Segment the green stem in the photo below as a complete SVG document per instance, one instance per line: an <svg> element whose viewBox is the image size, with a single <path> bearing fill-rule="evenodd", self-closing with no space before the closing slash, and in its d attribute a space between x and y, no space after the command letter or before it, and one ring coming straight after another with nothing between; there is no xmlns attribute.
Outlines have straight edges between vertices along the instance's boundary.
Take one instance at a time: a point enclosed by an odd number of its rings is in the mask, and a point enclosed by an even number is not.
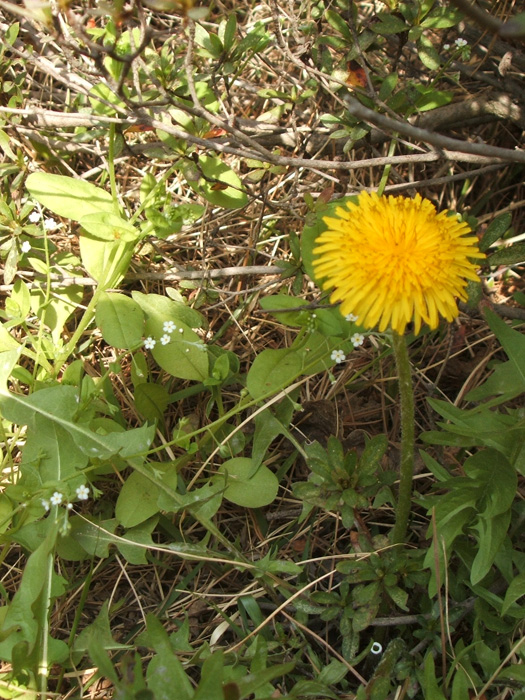
<svg viewBox="0 0 525 700"><path fill-rule="evenodd" d="M401 443L400 480L396 510L395 514L396 518L392 534L392 543L397 544L405 542L411 506L413 473L414 469L414 398L411 369L405 337L393 331L393 346L398 376L401 420Z"/></svg>

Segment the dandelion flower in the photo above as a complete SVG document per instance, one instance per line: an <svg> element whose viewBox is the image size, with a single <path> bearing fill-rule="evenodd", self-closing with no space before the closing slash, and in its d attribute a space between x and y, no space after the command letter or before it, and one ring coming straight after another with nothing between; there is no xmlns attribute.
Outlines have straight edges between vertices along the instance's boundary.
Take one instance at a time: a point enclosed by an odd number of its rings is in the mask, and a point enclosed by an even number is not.
<svg viewBox="0 0 525 700"><path fill-rule="evenodd" d="M330 302L341 302L340 309L343 315L355 312L361 326L369 329L379 325L379 332L389 327L401 335L412 320L418 333L423 322L433 329L437 328L440 315L450 322L458 315L456 298L467 300L466 279L477 280L476 264L468 258L483 258L484 254L479 252L476 237L465 235L471 232L470 227L445 211L438 214L433 204L419 195L413 198L386 196L363 192L359 195L357 204L349 202L336 209L335 217L324 217L328 228L316 241L314 270L324 289L333 289Z"/></svg>
<svg viewBox="0 0 525 700"><path fill-rule="evenodd" d="M346 357L343 351L339 349L337 350L333 350L331 354L331 360L335 362L337 364L339 364L345 361Z"/></svg>

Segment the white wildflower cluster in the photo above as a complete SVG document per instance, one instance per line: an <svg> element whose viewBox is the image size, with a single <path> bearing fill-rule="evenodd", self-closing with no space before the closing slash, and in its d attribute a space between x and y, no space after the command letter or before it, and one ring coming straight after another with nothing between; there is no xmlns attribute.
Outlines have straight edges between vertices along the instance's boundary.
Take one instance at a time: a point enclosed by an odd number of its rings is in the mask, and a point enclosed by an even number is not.
<svg viewBox="0 0 525 700"><path fill-rule="evenodd" d="M339 349L337 349L332 351L331 356L331 360L335 362L336 364L340 364L346 360L346 357L343 351Z"/></svg>
<svg viewBox="0 0 525 700"><path fill-rule="evenodd" d="M458 49L462 49L468 45L468 41L462 38L457 38L454 42L455 48ZM447 43L443 45L443 50L447 51L451 48L450 44Z"/></svg>
<svg viewBox="0 0 525 700"><path fill-rule="evenodd" d="M176 331L180 334L184 334L184 330L182 327L178 328L177 327L174 322L170 320L163 323L163 335L159 338L161 345L166 345L170 343L171 339L171 335ZM157 340L151 336L148 336L144 341L144 346L146 350L151 350L156 346Z"/></svg>
<svg viewBox="0 0 525 700"><path fill-rule="evenodd" d="M56 230L59 225L53 218L49 217L44 219L43 220L43 225L46 231L51 231ZM28 218L31 223L37 224L41 222L42 218L41 214L38 210L34 210L29 216Z"/></svg>
<svg viewBox="0 0 525 700"><path fill-rule="evenodd" d="M45 511L49 511L51 506L60 506L64 501L64 494L55 490L49 499L41 499L41 505L44 507ZM84 484L76 488L76 496L79 501L84 501L89 499L90 493L89 487ZM73 507L72 503L65 504L70 511Z"/></svg>

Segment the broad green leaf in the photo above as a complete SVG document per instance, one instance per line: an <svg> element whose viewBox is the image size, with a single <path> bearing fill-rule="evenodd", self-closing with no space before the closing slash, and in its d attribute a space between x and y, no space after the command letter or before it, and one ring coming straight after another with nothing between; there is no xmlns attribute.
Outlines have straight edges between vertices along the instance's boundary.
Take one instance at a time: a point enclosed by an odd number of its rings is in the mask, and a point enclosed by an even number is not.
<svg viewBox="0 0 525 700"><path fill-rule="evenodd" d="M300 354L288 349L265 349L255 359L248 373L247 380L247 387L252 397L256 399L276 393L286 387L301 373L302 365L302 359Z"/></svg>
<svg viewBox="0 0 525 700"><path fill-rule="evenodd" d="M191 328L200 328L204 326L204 320L201 314L181 301L177 301L166 296L155 294L146 294L136 291L132 291L132 297L141 307L148 319L155 319L158 323L162 325L164 321L173 321L176 323L179 321Z"/></svg>
<svg viewBox="0 0 525 700"><path fill-rule="evenodd" d="M113 534L116 529L118 524L116 519L92 521L84 517L74 516L69 520L70 528L70 535L90 556L100 558L107 558L109 555L109 546L117 544L118 540Z"/></svg>
<svg viewBox="0 0 525 700"><path fill-rule="evenodd" d="M327 370L335 365L335 361L331 357L332 350L342 350L346 355L353 351L353 346L349 340L344 340L340 337L326 336L323 334L315 331L308 334L305 340L301 338L297 337L292 344L292 349L301 357L302 373L307 374L316 374ZM342 322L347 323L341 315Z"/></svg>
<svg viewBox="0 0 525 700"><path fill-rule="evenodd" d="M87 466L88 458L82 450L78 448L71 433L55 422L35 413L31 426L28 430L26 444L23 449L21 471L24 476L26 466L35 466L41 483L52 482L60 482L74 476L78 471ZM63 415L67 417L67 411L71 406L71 402L66 402ZM63 392L55 391L52 395L59 401Z"/></svg>
<svg viewBox="0 0 525 700"><path fill-rule="evenodd" d="M110 87L103 83L98 83L89 90L89 100L96 115L114 116L120 112L121 114L125 114L127 108L124 102L112 91Z"/></svg>
<svg viewBox="0 0 525 700"><path fill-rule="evenodd" d="M147 547L153 547L155 544L152 539L151 534L158 522L158 518L152 517L152 518L134 527L127 529L125 533L117 543L117 548L124 557L130 564L139 565L144 565L148 564L147 553Z"/></svg>
<svg viewBox="0 0 525 700"><path fill-rule="evenodd" d="M33 288L30 293L31 299L31 306L34 312L42 322L45 325L50 329L54 343L58 345L61 339L65 324L70 317L82 302L84 295L84 289L79 285L70 285L68 286L54 289L51 296L48 300L45 294L41 289Z"/></svg>
<svg viewBox="0 0 525 700"><path fill-rule="evenodd" d="M194 692L193 700L224 700L223 689L224 663L222 651L216 651L204 661L201 673L201 679L197 688Z"/></svg>
<svg viewBox="0 0 525 700"><path fill-rule="evenodd" d="M95 319L105 341L110 345L119 349L134 349L142 342L144 323L144 315L140 306L136 301L122 294L101 292L98 301Z"/></svg>
<svg viewBox="0 0 525 700"><path fill-rule="evenodd" d="M342 17L340 13L332 10L325 10L325 17L329 25L336 31L343 36L343 37L351 47L354 43L352 35L348 22Z"/></svg>
<svg viewBox="0 0 525 700"><path fill-rule="evenodd" d="M30 174L26 181L26 186L32 196L43 205L59 216L76 221L89 214L95 214L102 212L115 213L115 206L110 194L90 183L83 180L65 176L39 172Z"/></svg>
<svg viewBox="0 0 525 700"><path fill-rule="evenodd" d="M117 286L127 270L134 251L134 243L116 240L112 243L94 238L88 234L87 236L81 228L79 239L79 245L82 263L89 275L102 285L113 287Z"/></svg>
<svg viewBox="0 0 525 700"><path fill-rule="evenodd" d="M126 528L130 528L144 522L154 515L158 513L159 509L157 502L160 492L159 487L145 476L138 472L134 471L127 479L121 488L117 501L115 511L116 517L121 525Z"/></svg>
<svg viewBox="0 0 525 700"><path fill-rule="evenodd" d="M522 572L512 580L506 592L501 611L501 616L505 615L511 606L520 598L525 595L525 572Z"/></svg>
<svg viewBox="0 0 525 700"><path fill-rule="evenodd" d="M421 26L434 29L444 29L458 25L462 18L460 13L456 8L449 6L444 7L437 7L425 17L421 24Z"/></svg>
<svg viewBox="0 0 525 700"><path fill-rule="evenodd" d="M124 457L142 453L147 450L154 436L155 428L147 426L122 432L112 432L104 435L94 431L80 421L82 417L78 400L78 389L73 386L61 385L43 389L27 396L10 392L0 383L0 410L5 418L20 425L26 425L35 430L38 419L38 425L42 426L44 420L48 426L54 425L56 430L60 427L70 435L78 449L92 459L102 460L119 453ZM2 369L6 368L0 365L0 381L2 378ZM1 354L6 356L14 351Z"/></svg>
<svg viewBox="0 0 525 700"><path fill-rule="evenodd" d="M10 333L4 324L0 324L0 353L15 350L21 346Z"/></svg>
<svg viewBox="0 0 525 700"><path fill-rule="evenodd" d="M169 401L169 395L167 390L163 385L147 382L141 382L135 388L135 407L140 414L150 421L163 421L164 413L168 405Z"/></svg>
<svg viewBox="0 0 525 700"><path fill-rule="evenodd" d="M434 47L430 39L423 35L419 38L418 55L425 67L431 70L438 70L441 64L440 56Z"/></svg>
<svg viewBox="0 0 525 700"><path fill-rule="evenodd" d="M146 323L145 332L146 336L150 336L157 341L155 346L151 352L153 357L159 366L174 377L191 380L204 381L209 375L209 363L206 345L194 331L183 323L177 320L176 325L176 330L169 335L169 339L166 344L162 344L161 340L165 335L162 322L156 318L149 318Z"/></svg>
<svg viewBox="0 0 525 700"><path fill-rule="evenodd" d="M98 241L102 241L106 243L113 243L121 241L128 243L134 243L138 241L140 234L138 230L126 220L111 212L100 211L84 215L78 220L82 227L84 234Z"/></svg>
<svg viewBox="0 0 525 700"><path fill-rule="evenodd" d="M227 209L234 209L246 206L249 200L238 175L217 156L211 155L201 155L199 159L199 169L203 176L196 179L188 179L188 184L199 194L212 204Z"/></svg>
<svg viewBox="0 0 525 700"><path fill-rule="evenodd" d="M372 31L381 35L387 35L405 32L408 31L409 27L400 17L384 12L378 12L375 17L380 21L371 25Z"/></svg>
<svg viewBox="0 0 525 700"><path fill-rule="evenodd" d="M301 310L300 307L308 304L305 300L285 294L276 294L265 297L262 297L259 302L262 309L267 311L273 315L280 323L293 327L299 327L306 326L312 314L311 310ZM286 310L291 309L291 311Z"/></svg>
<svg viewBox="0 0 525 700"><path fill-rule="evenodd" d="M228 460L219 467L218 472L227 476L224 497L237 505L250 508L258 508L270 504L276 497L278 490L278 481L274 473L269 470L264 464L257 467L251 459L241 457Z"/></svg>

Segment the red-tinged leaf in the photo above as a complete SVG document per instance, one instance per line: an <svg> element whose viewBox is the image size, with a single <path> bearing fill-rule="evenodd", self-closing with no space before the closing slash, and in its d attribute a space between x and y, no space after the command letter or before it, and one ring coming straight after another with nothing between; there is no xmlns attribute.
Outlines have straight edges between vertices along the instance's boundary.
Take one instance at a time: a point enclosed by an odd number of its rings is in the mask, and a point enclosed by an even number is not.
<svg viewBox="0 0 525 700"><path fill-rule="evenodd" d="M225 129L218 127L213 127L212 129L207 132L203 135L203 138L207 139L212 138L217 138L223 136L227 134L227 132Z"/></svg>
<svg viewBox="0 0 525 700"><path fill-rule="evenodd" d="M348 86L365 88L367 83L366 78L366 74L364 68L358 63L354 60L351 60L348 64L348 76L346 80Z"/></svg>
<svg viewBox="0 0 525 700"><path fill-rule="evenodd" d="M152 127L148 125L142 124L138 124L136 125L132 125L125 130L125 133L132 133L143 132L154 131L156 130Z"/></svg>

